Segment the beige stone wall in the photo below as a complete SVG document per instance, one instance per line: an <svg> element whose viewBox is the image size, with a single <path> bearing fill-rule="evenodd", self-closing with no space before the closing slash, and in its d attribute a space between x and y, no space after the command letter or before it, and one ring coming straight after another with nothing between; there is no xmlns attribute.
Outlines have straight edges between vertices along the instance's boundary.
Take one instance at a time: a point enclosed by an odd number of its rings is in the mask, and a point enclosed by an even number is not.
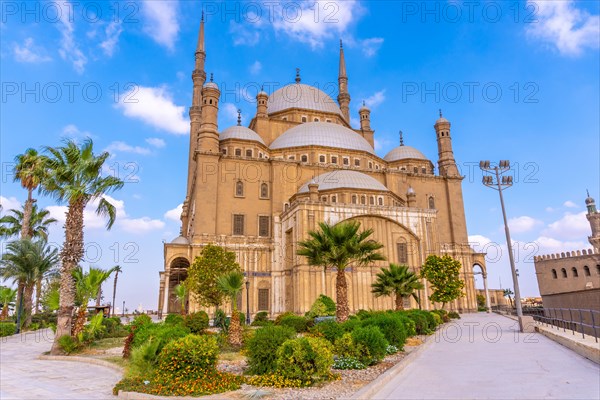
<svg viewBox="0 0 600 400"><path fill-rule="evenodd" d="M600 253L590 250L572 251L571 252L535 257L534 262L540 293L542 296L565 293L590 290L600 288Z"/></svg>

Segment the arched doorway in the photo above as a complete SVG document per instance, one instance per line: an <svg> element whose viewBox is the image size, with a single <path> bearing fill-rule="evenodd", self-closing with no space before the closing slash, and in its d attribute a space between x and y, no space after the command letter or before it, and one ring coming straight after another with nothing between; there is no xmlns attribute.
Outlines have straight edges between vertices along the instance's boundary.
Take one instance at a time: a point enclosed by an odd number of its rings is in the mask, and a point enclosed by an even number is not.
<svg viewBox="0 0 600 400"><path fill-rule="evenodd" d="M490 299L487 282L487 273L486 268L476 261L473 265L473 275L476 275L481 274L482 276L484 287L485 298L486 306L486 312L489 313L491 312L491 306ZM475 267L479 267L480 272L475 272ZM475 284L474 281L473 284Z"/></svg>
<svg viewBox="0 0 600 400"><path fill-rule="evenodd" d="M177 257L171 262L169 270L169 281L168 288L169 298L167 310L168 313L181 313L181 306L180 301L175 294L175 287L186 280L190 263L185 257ZM186 308L188 300L186 297Z"/></svg>

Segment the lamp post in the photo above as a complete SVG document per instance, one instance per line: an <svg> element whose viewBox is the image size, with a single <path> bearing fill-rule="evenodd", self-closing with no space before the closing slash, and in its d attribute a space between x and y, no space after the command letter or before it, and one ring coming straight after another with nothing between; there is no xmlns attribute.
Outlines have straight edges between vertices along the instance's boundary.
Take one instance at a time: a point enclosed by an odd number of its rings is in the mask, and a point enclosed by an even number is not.
<svg viewBox="0 0 600 400"><path fill-rule="evenodd" d="M523 322L523 318L518 277L513 256L512 245L506 214L503 197L502 190L513 185L513 176L501 176L510 170L510 162L507 160L501 160L498 166L491 166L489 161L480 161L480 169L485 172L493 173L496 179L491 175L483 175L483 184L498 191L500 199L506 238L515 294L515 303L520 332L524 332Z"/></svg>
<svg viewBox="0 0 600 400"><path fill-rule="evenodd" d="M250 325L250 316L249 297L249 288L250 284L249 280L246 280L245 284L246 288L246 325Z"/></svg>
<svg viewBox="0 0 600 400"><path fill-rule="evenodd" d="M122 316L123 317L125 317L125 301L123 301Z"/></svg>

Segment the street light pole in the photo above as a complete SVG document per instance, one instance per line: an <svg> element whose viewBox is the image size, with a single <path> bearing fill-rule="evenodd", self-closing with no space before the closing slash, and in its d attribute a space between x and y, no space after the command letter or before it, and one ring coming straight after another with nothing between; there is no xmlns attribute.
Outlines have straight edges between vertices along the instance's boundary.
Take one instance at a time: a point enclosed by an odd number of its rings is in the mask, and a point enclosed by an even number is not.
<svg viewBox="0 0 600 400"><path fill-rule="evenodd" d="M246 325L250 326L250 316L249 297L249 288L250 284L249 280L246 280L245 284L246 288Z"/></svg>
<svg viewBox="0 0 600 400"><path fill-rule="evenodd" d="M486 172L493 172L496 177L496 183L491 175L485 175L483 178L483 184L488 187L495 189L499 192L501 206L510 263L515 294L515 303L520 332L524 332L521 299L517 273L515 265L509 228L507 221L506 212L503 197L503 188L512 186L513 182L512 176L500 176L504 173L510 170L510 162L507 160L501 160L499 166L490 167L490 161L480 161L480 168Z"/></svg>
<svg viewBox="0 0 600 400"><path fill-rule="evenodd" d="M122 316L125 317L125 301L123 301Z"/></svg>

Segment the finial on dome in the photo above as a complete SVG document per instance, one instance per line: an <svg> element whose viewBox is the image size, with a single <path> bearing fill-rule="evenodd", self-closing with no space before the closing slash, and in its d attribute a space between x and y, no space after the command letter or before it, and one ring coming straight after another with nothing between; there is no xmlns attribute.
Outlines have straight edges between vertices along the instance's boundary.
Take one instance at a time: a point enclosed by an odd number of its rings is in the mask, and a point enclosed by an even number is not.
<svg viewBox="0 0 600 400"><path fill-rule="evenodd" d="M590 190L586 189L587 196L589 199L590 196L589 191Z"/></svg>
<svg viewBox="0 0 600 400"><path fill-rule="evenodd" d="M204 11L202 11L201 16L201 22L204 22Z"/></svg>
<svg viewBox="0 0 600 400"><path fill-rule="evenodd" d="M340 39L340 49L344 48L343 47L342 39Z"/></svg>
<svg viewBox="0 0 600 400"><path fill-rule="evenodd" d="M238 115L237 120L237 125L240 126L241 126L241 120L242 122L241 115L241 111L242 113L241 109L238 109L237 111Z"/></svg>
<svg viewBox="0 0 600 400"><path fill-rule="evenodd" d="M439 117L442 118L443 118L442 111L443 110L439 109Z"/></svg>
<svg viewBox="0 0 600 400"><path fill-rule="evenodd" d="M300 68L296 68L296 77L295 79L296 83L300 83L301 81L300 72Z"/></svg>
<svg viewBox="0 0 600 400"><path fill-rule="evenodd" d="M363 107L366 107L366 102L364 99L362 103Z"/></svg>
<svg viewBox="0 0 600 400"><path fill-rule="evenodd" d="M403 135L403 133L400 129L399 133L400 141L400 146L404 146Z"/></svg>
<svg viewBox="0 0 600 400"><path fill-rule="evenodd" d="M261 91L264 91L264 85L265 84L261 85Z"/></svg>
<svg viewBox="0 0 600 400"><path fill-rule="evenodd" d="M213 82L213 74L211 71L210 78L210 82Z"/></svg>

